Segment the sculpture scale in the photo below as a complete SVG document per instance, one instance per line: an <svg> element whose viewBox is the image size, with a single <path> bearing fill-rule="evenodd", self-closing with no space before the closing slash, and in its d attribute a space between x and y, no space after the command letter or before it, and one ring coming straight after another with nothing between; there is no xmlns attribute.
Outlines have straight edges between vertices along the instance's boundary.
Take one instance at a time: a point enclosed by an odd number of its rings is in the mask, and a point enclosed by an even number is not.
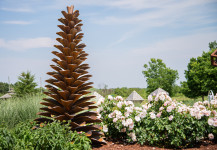
<svg viewBox="0 0 217 150"><path fill-rule="evenodd" d="M79 44L82 39L84 34L80 33L82 24L79 22L83 21L78 19L79 11L77 10L74 11L74 6L69 6L71 7L67 7L67 12L62 11L64 18L57 19L64 25L57 25L62 31L56 33L61 37L56 39L61 45L53 45L60 51L53 51L51 52L58 57L51 60L56 64L54 65L50 65L54 71L46 73L52 77L45 81L50 84L46 85L48 92L43 92L51 98L43 98L44 102L40 102L47 107L39 108L44 111L37 114L45 117L35 119L36 123L41 123L52 122L53 118L62 122L66 121L70 121L70 126L72 131L84 131L91 140L93 144L102 144L106 142L103 139L103 133L99 131L102 128L98 125L93 124L97 122L101 122L101 120L97 118L97 113L90 110L98 107L94 105L96 103L90 100L96 96L87 96L85 95L91 92L87 90L91 88L92 82L88 82L89 78L91 77L86 70L89 69L89 65L83 63L88 55L84 50L85 44Z"/></svg>

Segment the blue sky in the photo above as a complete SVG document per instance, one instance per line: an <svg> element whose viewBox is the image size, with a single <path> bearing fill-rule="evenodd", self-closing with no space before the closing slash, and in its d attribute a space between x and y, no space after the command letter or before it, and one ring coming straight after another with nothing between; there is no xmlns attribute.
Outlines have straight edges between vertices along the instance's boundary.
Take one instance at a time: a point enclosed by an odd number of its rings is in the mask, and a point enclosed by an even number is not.
<svg viewBox="0 0 217 150"><path fill-rule="evenodd" d="M89 55L86 62L90 64L91 69L89 71L93 76L91 80L96 88L102 87L106 84L110 87L147 87L146 82L142 73L144 64L149 62L150 58L160 58L169 67L179 71L179 78L178 83L185 80L184 73L191 57L196 57L201 55L203 51L208 51L208 43L217 39L217 0L125 0L45 0L18 0L0 0L0 81L7 82L9 76L12 83L16 82L20 72L28 70L35 74L37 83L42 77L43 85L46 84L44 80L48 79L46 72L51 71L49 65L52 64L51 60L54 56L50 52L56 49L53 46L57 37L56 32L61 31L56 27L60 23L56 20L62 16L61 11L66 10L66 6L74 4L76 9L80 10L80 17L83 21L83 31L85 35L83 42L87 45L86 50Z"/></svg>

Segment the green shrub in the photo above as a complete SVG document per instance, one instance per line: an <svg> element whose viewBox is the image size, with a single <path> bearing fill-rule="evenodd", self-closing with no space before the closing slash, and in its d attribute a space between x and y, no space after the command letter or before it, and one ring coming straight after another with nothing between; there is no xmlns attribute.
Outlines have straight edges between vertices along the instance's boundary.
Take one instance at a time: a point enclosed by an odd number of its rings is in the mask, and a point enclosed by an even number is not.
<svg viewBox="0 0 217 150"><path fill-rule="evenodd" d="M216 140L217 134L217 111L216 113L217 105L217 100L212 100L210 104L206 101L202 102L197 102L192 106L188 106L184 104L172 100L169 96L164 93L161 93L156 96L149 96L149 102L141 107L135 107L132 102L123 100L123 98L119 97L114 98L110 96L106 99L100 99L97 103L100 107L96 110L99 112L99 116L102 120L103 130L106 136L113 139L118 138L130 143L132 142L136 142L142 145L146 144L154 146L166 147L175 148L181 148L192 147L200 141L205 139Z"/></svg>
<svg viewBox="0 0 217 150"><path fill-rule="evenodd" d="M3 94L8 92L9 90L9 84L8 83L0 82L0 93L4 93Z"/></svg>
<svg viewBox="0 0 217 150"><path fill-rule="evenodd" d="M39 128L34 130L30 129L36 124L26 123L22 123L20 124L16 127L14 132L18 140L17 139L17 144L16 148L20 148L29 149L34 148L32 149L39 150L41 149L46 150L54 149L61 150L76 149L80 150L84 149L85 150L91 149L90 142L90 140L86 137L84 133L72 132L68 124L62 125L58 122L55 122L46 124L40 124Z"/></svg>
<svg viewBox="0 0 217 150"><path fill-rule="evenodd" d="M67 150L71 149L76 150L87 150L91 149L91 147L90 143L91 143L90 139L85 136L85 134L86 133L74 131L73 133L70 129L69 124L64 124L64 125L59 122L55 122L46 124L42 124L37 128L36 129L36 124L32 122L24 122L26 123L21 123L16 126L13 130L9 131L6 129L1 128L0 131L0 146L2 149L23 150L21 149L40 150Z"/></svg>
<svg viewBox="0 0 217 150"><path fill-rule="evenodd" d="M0 128L0 150L7 150L11 149L15 146L16 142L15 136L8 131L8 130L4 128Z"/></svg>

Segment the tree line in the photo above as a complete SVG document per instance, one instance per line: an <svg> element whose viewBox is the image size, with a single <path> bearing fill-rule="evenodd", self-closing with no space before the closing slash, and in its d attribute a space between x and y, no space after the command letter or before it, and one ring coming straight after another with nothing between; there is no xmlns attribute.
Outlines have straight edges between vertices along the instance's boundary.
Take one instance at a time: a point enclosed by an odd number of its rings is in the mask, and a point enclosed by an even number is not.
<svg viewBox="0 0 217 150"><path fill-rule="evenodd" d="M170 96L174 96L179 93L183 93L186 97L193 98L202 97L202 100L207 95L209 90L213 90L215 94L217 91L217 67L212 66L210 62L210 56L217 48L217 42L215 41L209 43L209 50L202 53L202 55L195 58L191 58L187 66L187 70L185 70L185 75L186 81L180 82L180 86L175 83L179 78L178 71L167 67L163 60L159 59L151 58L148 64L144 64L144 69L142 72L146 80L147 84L147 88L129 88L125 87L119 88L108 88L107 84L103 88L97 89L93 89L104 96L109 95L120 95L126 98L135 90L138 93L144 98L145 98L152 92L158 88L162 88L168 92ZM24 95L38 92L44 89L36 88L37 84L35 81L35 76L31 74L28 70L27 72L23 72L19 75L18 80L15 84L11 85L13 88L17 96L22 96ZM0 93L4 94L9 91L9 83L0 82Z"/></svg>

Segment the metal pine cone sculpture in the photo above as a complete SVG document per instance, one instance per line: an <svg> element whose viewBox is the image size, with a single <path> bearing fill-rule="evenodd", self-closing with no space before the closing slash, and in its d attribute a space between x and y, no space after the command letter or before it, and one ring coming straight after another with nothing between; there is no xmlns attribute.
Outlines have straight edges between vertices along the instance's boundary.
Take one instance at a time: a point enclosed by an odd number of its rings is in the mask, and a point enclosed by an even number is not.
<svg viewBox="0 0 217 150"><path fill-rule="evenodd" d="M52 53L58 57L51 60L56 64L51 66L55 71L46 73L54 78L52 78L45 81L49 83L46 87L48 90L48 92L43 92L51 98L46 98L42 99L46 102L41 102L41 104L47 106L40 109L44 111L37 114L46 117L34 119L39 123L46 122L52 122L51 115L55 120L65 121L63 120L70 121L71 130L82 131L86 132L86 134L91 140L93 144L101 144L105 143L102 137L103 133L99 131L101 127L93 124L97 122L101 122L101 120L97 118L97 113L94 111L90 111L90 110L98 107L92 104L96 103L89 101L96 96L84 96L89 93L88 89L92 88L92 82L88 82L89 78L91 77L86 70L89 68L88 64L82 64L86 59L87 53L83 49L85 46L85 44L78 44L80 43L84 33L80 33L82 24L79 22L83 21L78 19L79 11L77 10L74 11L74 6L70 6L72 7L67 7L68 12L62 11L64 18L57 19L64 25L57 25L62 31L57 33L61 38L55 39L62 45L53 45L60 51L53 51Z"/></svg>

